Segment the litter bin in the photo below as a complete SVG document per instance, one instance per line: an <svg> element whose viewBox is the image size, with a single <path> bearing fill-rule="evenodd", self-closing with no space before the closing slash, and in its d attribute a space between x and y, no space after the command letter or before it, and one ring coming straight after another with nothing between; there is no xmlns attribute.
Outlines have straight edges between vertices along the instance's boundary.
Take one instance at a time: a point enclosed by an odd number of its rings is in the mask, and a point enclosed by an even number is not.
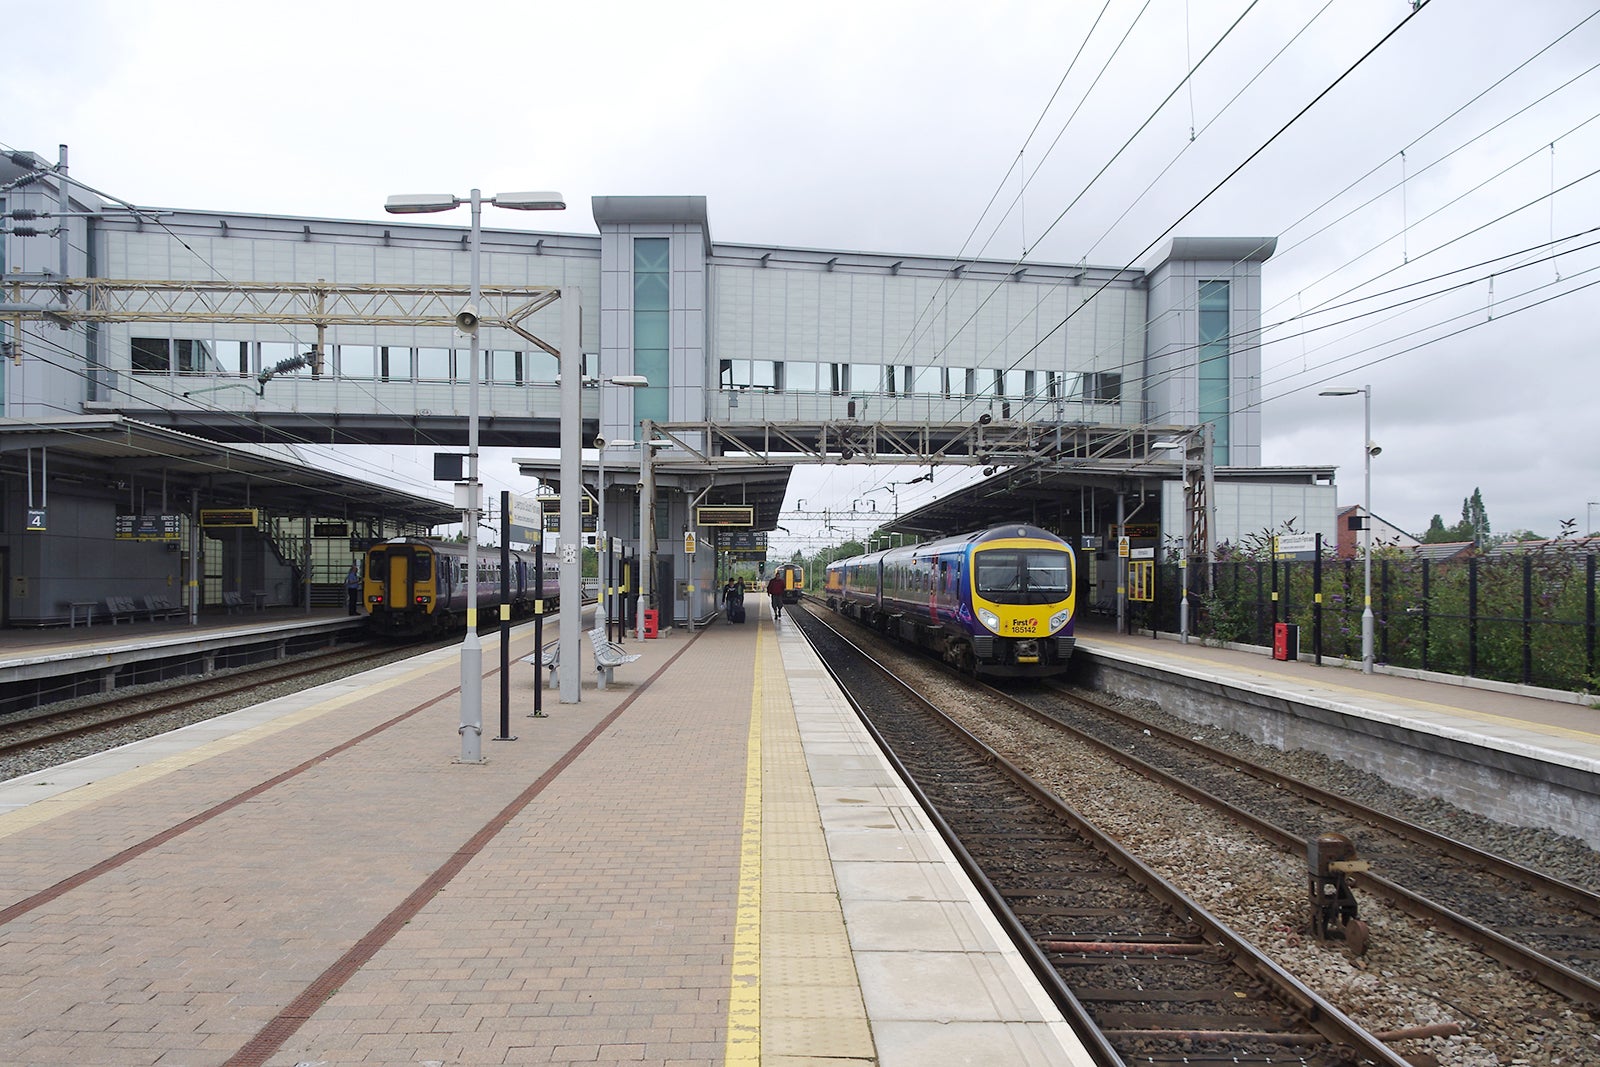
<svg viewBox="0 0 1600 1067"><path fill-rule="evenodd" d="M1297 660L1298 656L1298 625L1285 623L1273 623L1273 658L1280 661Z"/></svg>
<svg viewBox="0 0 1600 1067"><path fill-rule="evenodd" d="M641 638L646 639L656 638L658 634L658 612L654 609L644 609L641 614Z"/></svg>

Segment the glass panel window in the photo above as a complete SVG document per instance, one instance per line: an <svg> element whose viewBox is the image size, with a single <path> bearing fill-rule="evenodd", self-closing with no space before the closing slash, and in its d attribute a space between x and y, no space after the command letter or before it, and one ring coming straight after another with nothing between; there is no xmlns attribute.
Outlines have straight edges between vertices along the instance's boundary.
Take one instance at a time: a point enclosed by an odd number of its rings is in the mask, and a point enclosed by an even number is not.
<svg viewBox="0 0 1600 1067"><path fill-rule="evenodd" d="M557 357L540 350L523 353L525 381L535 384L555 384L559 371L559 362Z"/></svg>
<svg viewBox="0 0 1600 1067"><path fill-rule="evenodd" d="M1085 376L1085 399L1091 402L1108 403L1120 402L1121 398L1122 375L1117 372L1094 372Z"/></svg>
<svg viewBox="0 0 1600 1067"><path fill-rule="evenodd" d="M274 341L260 343L258 353L260 370L264 372L298 356L304 350L295 342L285 342ZM272 376L277 377L300 373L299 369L282 371Z"/></svg>
<svg viewBox="0 0 1600 1067"><path fill-rule="evenodd" d="M374 346L358 345L339 345L336 350L339 377L353 379L370 379L376 376L378 350Z"/></svg>
<svg viewBox="0 0 1600 1067"><path fill-rule="evenodd" d="M382 380L411 380L413 376L412 350L406 347L386 346L380 350Z"/></svg>
<svg viewBox="0 0 1600 1067"><path fill-rule="evenodd" d="M1198 418L1213 425L1214 461L1220 465L1228 463L1229 419L1230 409L1229 370L1230 296L1229 283L1224 281L1203 281L1199 283L1198 302Z"/></svg>
<svg viewBox="0 0 1600 1067"><path fill-rule="evenodd" d="M136 337L131 339L131 369L136 373L167 373L171 368L170 340L165 338L140 338Z"/></svg>
<svg viewBox="0 0 1600 1067"><path fill-rule="evenodd" d="M875 364L849 364L847 389L854 393L879 393L883 387L883 366Z"/></svg>
<svg viewBox="0 0 1600 1067"><path fill-rule="evenodd" d="M420 381L451 381L451 353L449 349L441 348L419 348L414 351L416 365L415 378Z"/></svg>
<svg viewBox="0 0 1600 1067"><path fill-rule="evenodd" d="M790 392L814 393L818 391L818 365L814 363L786 362L784 366L785 377L784 388Z"/></svg>
<svg viewBox="0 0 1600 1067"><path fill-rule="evenodd" d="M911 367L912 377L912 386L915 393L926 396L938 396L942 394L944 388L942 367Z"/></svg>
<svg viewBox="0 0 1600 1067"><path fill-rule="evenodd" d="M499 384L520 384L522 380L521 372L522 360L522 352L497 350L484 353L487 363L486 380Z"/></svg>

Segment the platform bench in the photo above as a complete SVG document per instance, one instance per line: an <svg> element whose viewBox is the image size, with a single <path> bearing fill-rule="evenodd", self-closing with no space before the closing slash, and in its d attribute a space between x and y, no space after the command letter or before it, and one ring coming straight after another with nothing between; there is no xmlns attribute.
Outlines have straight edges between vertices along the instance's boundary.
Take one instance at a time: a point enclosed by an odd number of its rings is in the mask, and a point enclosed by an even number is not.
<svg viewBox="0 0 1600 1067"><path fill-rule="evenodd" d="M125 597L107 597L104 602L113 625L124 620L131 622L136 621L141 611L131 598Z"/></svg>
<svg viewBox="0 0 1600 1067"><path fill-rule="evenodd" d="M603 622L588 633L593 649L596 668L599 677L598 688L604 690L613 680L612 670L641 658L641 654L626 653L623 647L608 640L606 628Z"/></svg>
<svg viewBox="0 0 1600 1067"><path fill-rule="evenodd" d="M527 662L535 668L537 681L539 671L546 669L550 671L548 683L551 688L558 688L558 681L556 671L560 658L560 650L559 639L545 644L540 652L523 658L523 662Z"/></svg>

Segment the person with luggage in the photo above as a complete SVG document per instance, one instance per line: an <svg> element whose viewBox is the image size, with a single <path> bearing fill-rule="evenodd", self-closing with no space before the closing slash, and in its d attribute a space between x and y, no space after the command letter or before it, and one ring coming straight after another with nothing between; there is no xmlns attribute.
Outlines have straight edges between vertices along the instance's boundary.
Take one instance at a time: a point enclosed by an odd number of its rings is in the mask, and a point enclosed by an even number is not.
<svg viewBox="0 0 1600 1067"><path fill-rule="evenodd" d="M736 587L734 581L730 578L725 584L722 594L722 603L726 619L729 624L734 624L735 620Z"/></svg>

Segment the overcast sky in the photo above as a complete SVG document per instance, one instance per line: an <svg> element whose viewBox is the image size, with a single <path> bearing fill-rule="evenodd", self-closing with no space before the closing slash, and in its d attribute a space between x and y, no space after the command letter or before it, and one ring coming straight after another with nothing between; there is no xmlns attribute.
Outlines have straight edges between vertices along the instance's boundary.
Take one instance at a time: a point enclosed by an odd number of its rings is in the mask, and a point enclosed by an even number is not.
<svg viewBox="0 0 1600 1067"><path fill-rule="evenodd" d="M1338 466L1341 503L1362 501L1362 398L1318 396L1321 388L1372 386L1374 512L1419 534L1435 513L1457 522L1463 498L1480 487L1495 531L1555 534L1564 518L1600 525L1600 368L1593 324L1600 318L1600 22L1590 1L1433 0L1414 13L1411 0L1340 0L1319 4L1208 0L751 4L590 1L581 5L368 3L285 0L269 5L61 0L10 6L1 19L9 49L0 94L0 145L53 159L64 143L77 178L138 205L377 220L391 192L559 189L571 207L562 215L498 213L484 224L594 234L591 195L705 194L714 240L881 252L1146 266L1166 236L1276 236L1278 253L1264 265L1263 462ZM798 470L789 501L844 509L871 488L918 471ZM944 471L896 494L905 511L962 479ZM504 456L485 456L489 491L527 489ZM809 549L812 522L783 520ZM359 472L373 477L384 460L363 456Z"/></svg>

